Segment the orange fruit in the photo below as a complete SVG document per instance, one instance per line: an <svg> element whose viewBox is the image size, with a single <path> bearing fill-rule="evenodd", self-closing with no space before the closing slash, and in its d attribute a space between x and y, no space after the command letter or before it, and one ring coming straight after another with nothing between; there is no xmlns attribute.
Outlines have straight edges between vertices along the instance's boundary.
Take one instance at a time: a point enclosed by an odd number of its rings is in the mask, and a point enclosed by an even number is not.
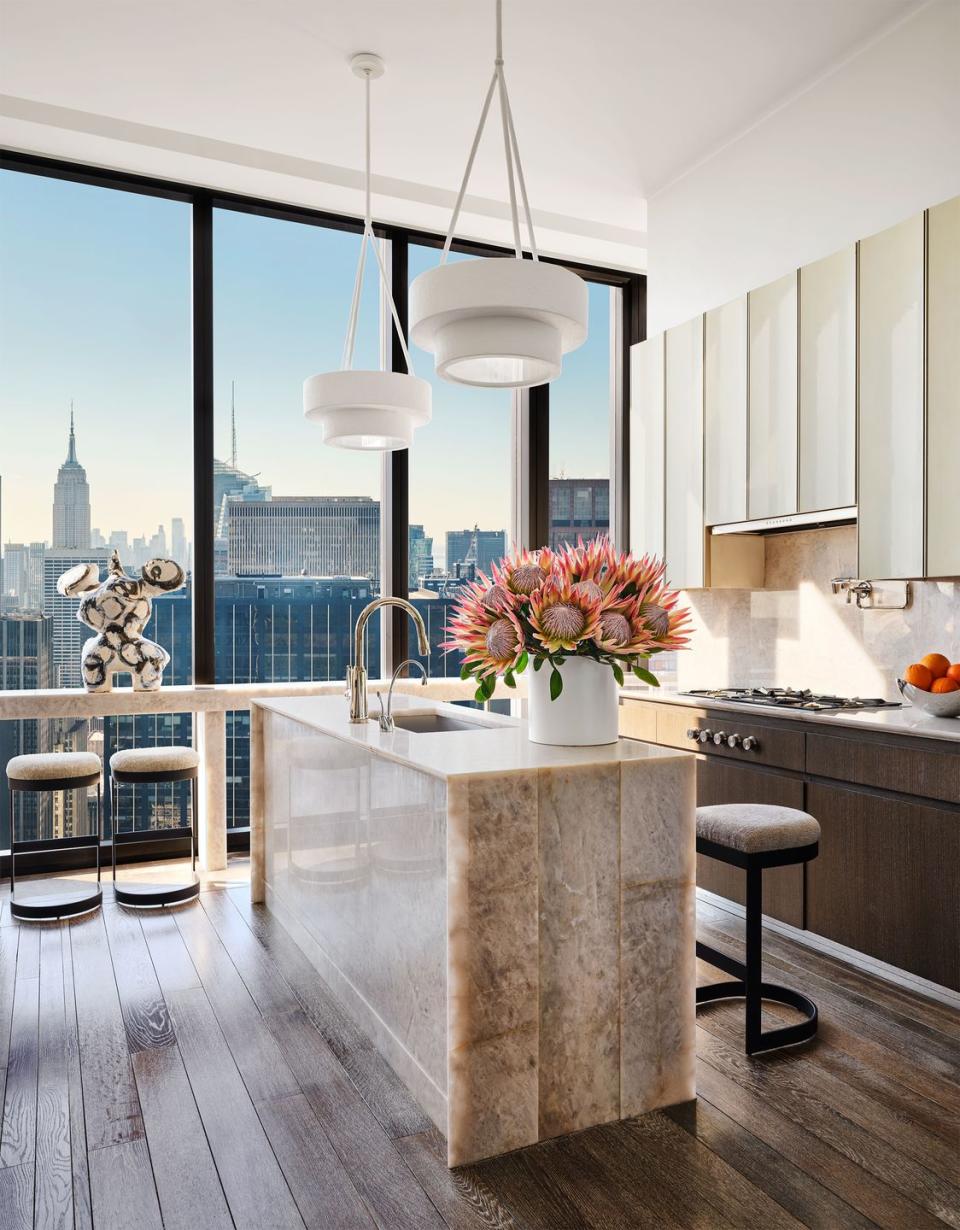
<svg viewBox="0 0 960 1230"><path fill-rule="evenodd" d="M924 691L930 691L933 683L933 675L929 668L921 663L914 663L905 669L903 676L905 682Z"/></svg>
<svg viewBox="0 0 960 1230"><path fill-rule="evenodd" d="M943 676L934 680L930 692L938 694L960 691L960 684L954 679L947 676Z"/></svg>
<svg viewBox="0 0 960 1230"><path fill-rule="evenodd" d="M946 677L952 679L960 684L960 663L955 663L949 667Z"/></svg>
<svg viewBox="0 0 960 1230"><path fill-rule="evenodd" d="M938 653L932 653L925 656L921 659L921 664L927 667L934 679L940 678L946 675L950 665L950 660L943 655Z"/></svg>

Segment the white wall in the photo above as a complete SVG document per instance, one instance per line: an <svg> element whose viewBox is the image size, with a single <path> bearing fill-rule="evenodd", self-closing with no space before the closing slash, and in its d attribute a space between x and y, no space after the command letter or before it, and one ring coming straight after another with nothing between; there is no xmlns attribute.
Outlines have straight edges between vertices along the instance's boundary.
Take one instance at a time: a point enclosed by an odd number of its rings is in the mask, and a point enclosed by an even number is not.
<svg viewBox="0 0 960 1230"><path fill-rule="evenodd" d="M652 197L649 203L648 333L657 332L953 196L960 194L960 1L932 0L727 146Z"/></svg>

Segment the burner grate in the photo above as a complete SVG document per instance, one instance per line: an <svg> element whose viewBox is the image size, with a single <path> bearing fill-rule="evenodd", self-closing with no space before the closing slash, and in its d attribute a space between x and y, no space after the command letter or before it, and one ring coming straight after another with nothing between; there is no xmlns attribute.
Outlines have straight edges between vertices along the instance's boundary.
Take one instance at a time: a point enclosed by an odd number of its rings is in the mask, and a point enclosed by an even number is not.
<svg viewBox="0 0 960 1230"><path fill-rule="evenodd" d="M813 712L836 711L858 711L868 709L900 708L900 702L874 698L848 697L815 693L809 689L800 689L759 686L750 688L727 688L692 690L682 694L700 699L712 699L741 704Z"/></svg>

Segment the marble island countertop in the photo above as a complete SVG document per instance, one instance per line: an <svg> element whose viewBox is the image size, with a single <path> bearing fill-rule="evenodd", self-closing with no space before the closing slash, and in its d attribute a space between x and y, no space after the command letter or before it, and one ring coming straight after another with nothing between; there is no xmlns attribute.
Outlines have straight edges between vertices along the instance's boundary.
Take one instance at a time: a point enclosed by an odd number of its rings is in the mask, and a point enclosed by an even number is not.
<svg viewBox="0 0 960 1230"><path fill-rule="evenodd" d="M525 722L502 715L398 694L394 694L393 713L416 711L439 714L472 724L476 729L434 733L412 732L399 728L389 733L382 732L375 716L361 726L349 722L348 702L344 697L321 697L273 698L254 701L255 705L364 749L377 756L406 765L446 781L459 777L528 772L535 770L609 765L636 760L674 758L692 754L623 738L616 743L592 747L555 747L529 742Z"/></svg>
<svg viewBox="0 0 960 1230"><path fill-rule="evenodd" d="M813 712L730 702L687 694L670 687L653 688L637 687L621 690L621 702L637 700L740 713L744 718L785 720L837 726L871 733L918 737L960 743L960 719L935 718L906 703L901 708Z"/></svg>

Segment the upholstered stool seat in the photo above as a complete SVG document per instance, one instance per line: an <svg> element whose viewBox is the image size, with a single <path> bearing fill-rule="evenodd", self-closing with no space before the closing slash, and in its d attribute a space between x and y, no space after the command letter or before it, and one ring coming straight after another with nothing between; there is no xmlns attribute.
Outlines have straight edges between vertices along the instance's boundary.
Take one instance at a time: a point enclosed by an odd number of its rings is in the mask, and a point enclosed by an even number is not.
<svg viewBox="0 0 960 1230"><path fill-rule="evenodd" d="M100 906L102 900L100 861L101 821L101 761L95 753L78 751L25 754L14 757L7 763L6 772L10 794L10 909L13 917L23 920L53 920L83 914ZM18 794L66 791L96 786L96 831L88 835L57 838L19 838L15 800ZM23 888L17 888L15 874L16 857L28 853L46 855L62 848L96 847L97 880L95 884L60 879L46 882L28 882Z"/></svg>
<svg viewBox="0 0 960 1230"><path fill-rule="evenodd" d="M696 814L696 852L743 869L746 874L746 959L743 963L697 940L697 957L730 974L736 980L705 985L696 989L697 1005L733 998L744 998L746 1006L745 1049L748 1055L806 1041L817 1034L818 1007L807 997L794 990L762 981L762 873L765 868L803 863L817 856L820 831L818 820L804 811L778 806L751 804L727 804L698 807ZM800 1011L805 1019L798 1023L764 1031L761 1026L762 1000L784 1004Z"/></svg>
<svg viewBox="0 0 960 1230"><path fill-rule="evenodd" d="M820 825L814 817L802 811L780 806L745 804L726 804L696 808L696 831L698 837L747 854L790 849L818 843L820 835Z"/></svg>
<svg viewBox="0 0 960 1230"><path fill-rule="evenodd" d="M136 775L156 781L155 773L183 772L191 770L198 770L200 757L192 747L171 745L169 746L132 748L115 752L110 759L111 773L120 780L124 777ZM186 776L181 780L188 780Z"/></svg>
<svg viewBox="0 0 960 1230"><path fill-rule="evenodd" d="M6 772L10 783L16 789L15 783L32 783L29 788L39 790L56 789L49 784L55 781L77 781L77 785L94 783L100 777L101 765L99 757L92 752L55 752L51 753L26 754L13 757L8 763Z"/></svg>
<svg viewBox="0 0 960 1230"><path fill-rule="evenodd" d="M110 757L114 833L112 867L115 899L120 905L136 907L154 907L189 901L199 894L199 879L196 875L199 755L191 746L175 745L161 745L154 747L141 747L119 750ZM118 823L122 785L170 784L184 781L191 781L192 818L190 826L121 832ZM117 850L121 844L181 838L189 832L191 853L190 875L186 882L166 884L125 880L118 882L116 876Z"/></svg>

